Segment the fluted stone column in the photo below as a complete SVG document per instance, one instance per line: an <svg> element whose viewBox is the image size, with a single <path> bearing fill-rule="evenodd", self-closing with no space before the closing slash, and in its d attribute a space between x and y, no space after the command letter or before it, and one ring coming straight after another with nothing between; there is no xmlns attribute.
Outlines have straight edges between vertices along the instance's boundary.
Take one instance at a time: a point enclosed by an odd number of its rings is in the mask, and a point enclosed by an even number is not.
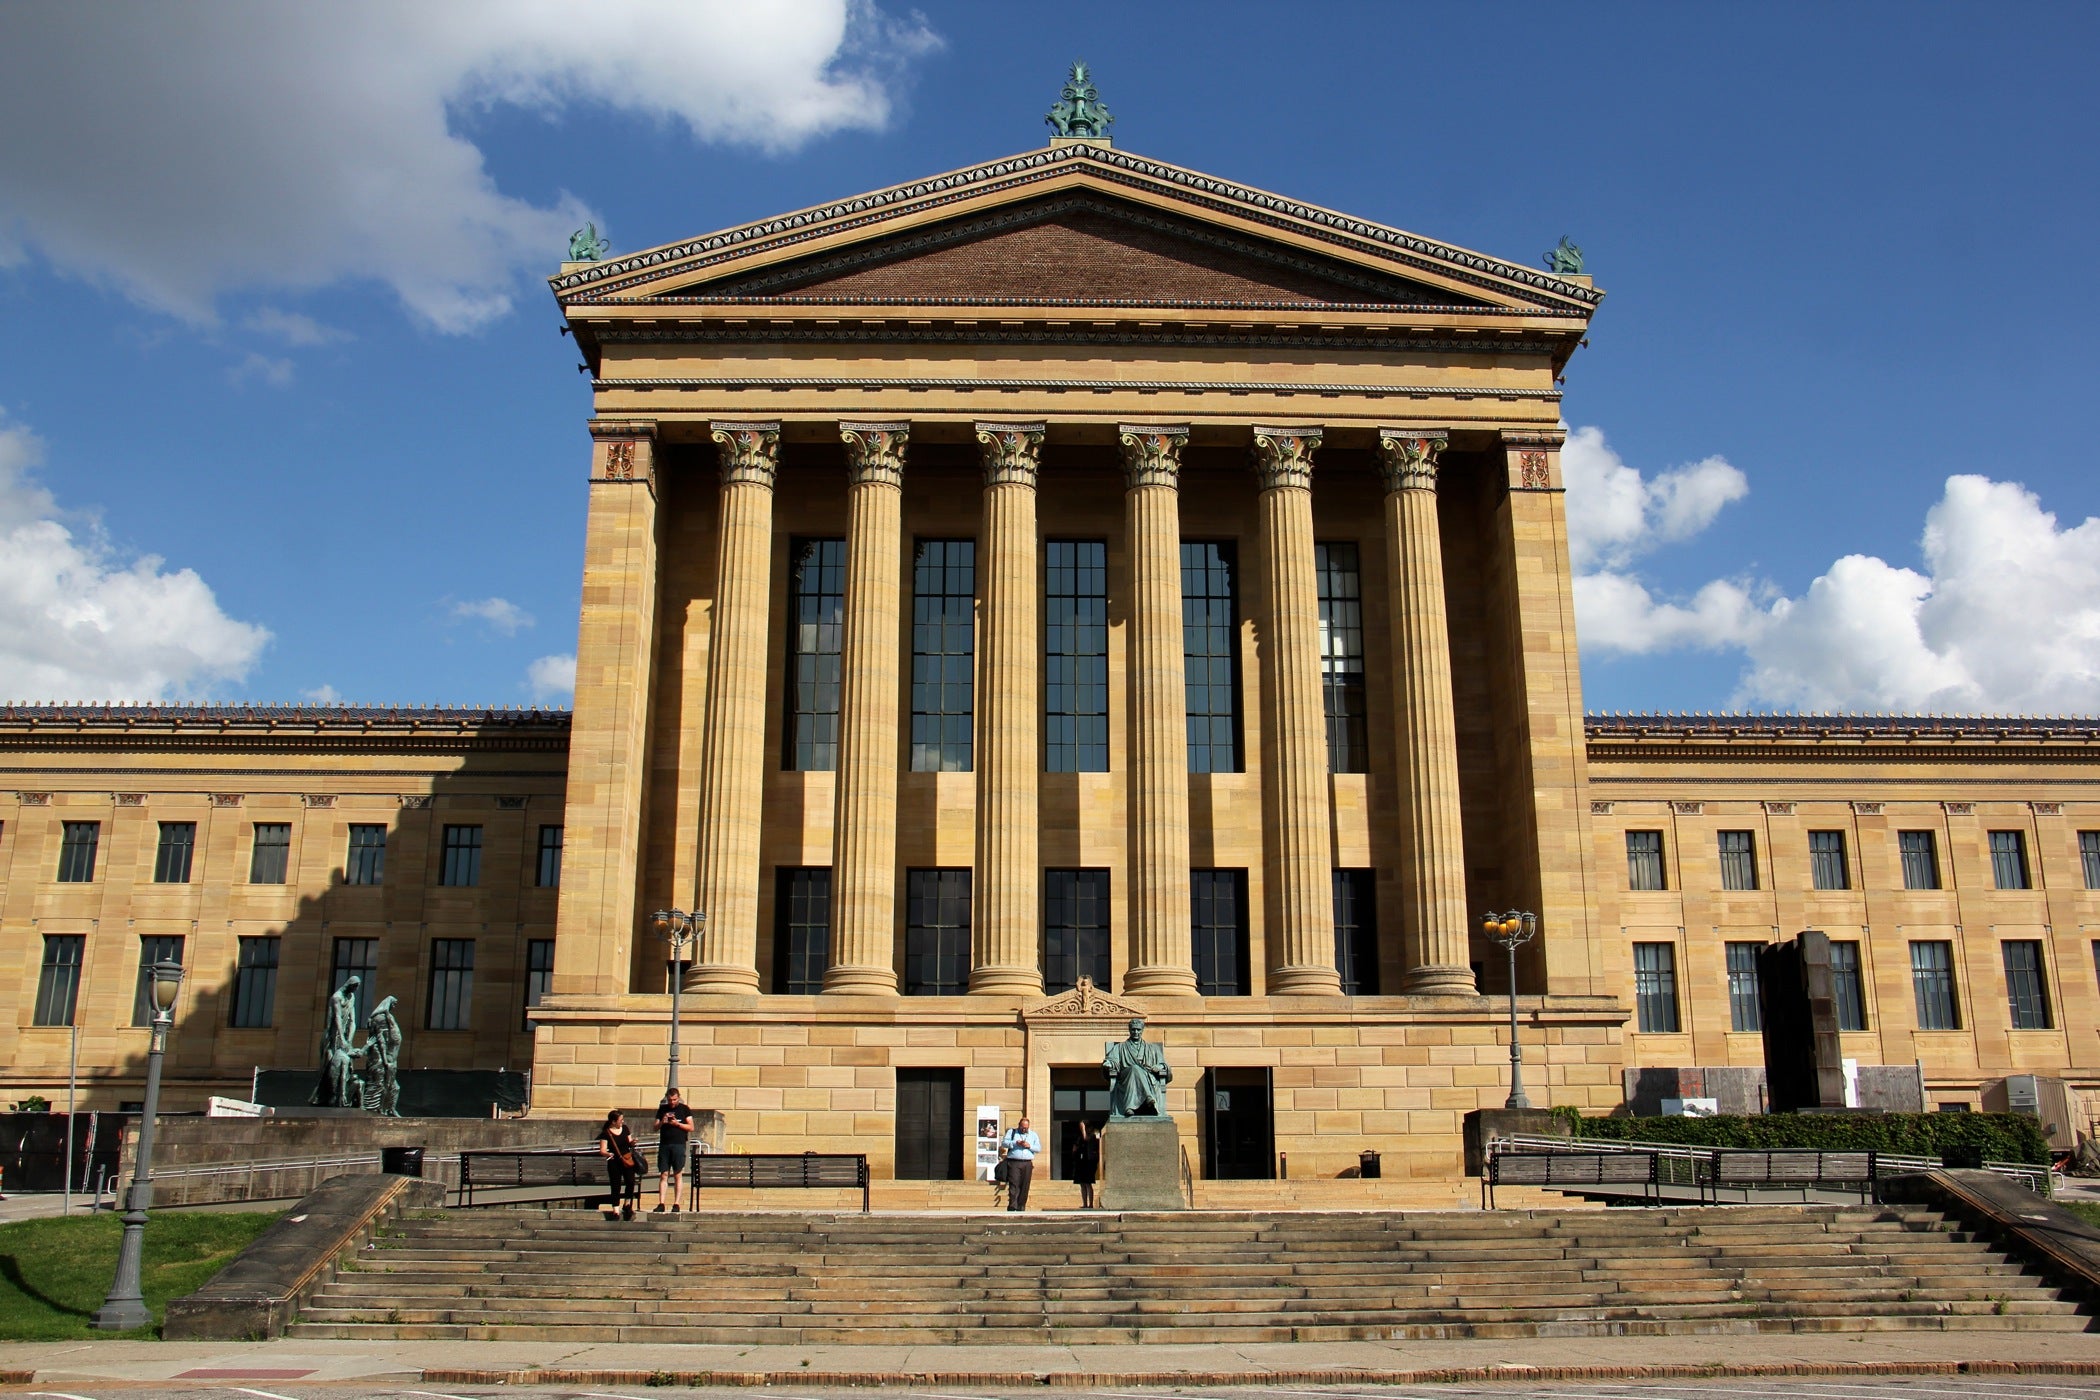
<svg viewBox="0 0 2100 1400"><path fill-rule="evenodd" d="M718 514L718 560L709 638L708 693L700 791L701 850L696 908L707 916L685 986L697 993L749 993L757 991L756 947L765 716L773 497L779 446L778 423L712 423L710 435L719 446L721 480Z"/></svg>
<svg viewBox="0 0 2100 1400"><path fill-rule="evenodd" d="M908 434L907 423L841 423L848 456L849 509L841 675L840 745L834 822L832 943L823 987L827 993L895 994L896 858L899 731L901 485Z"/></svg>
<svg viewBox="0 0 2100 1400"><path fill-rule="evenodd" d="M985 481L980 551L984 584L983 630L978 649L976 776L976 867L973 885L971 992L1038 996L1042 992L1038 850L1040 603L1037 539L1037 479L1044 424L977 424Z"/></svg>
<svg viewBox="0 0 2100 1400"><path fill-rule="evenodd" d="M1267 980L1270 994L1340 995L1341 984L1335 963L1330 805L1311 500L1313 455L1323 436L1318 429L1254 429L1254 460L1259 482L1259 542L1269 635L1261 662L1266 748L1262 771L1273 820L1267 844L1274 919L1269 935L1272 969Z"/></svg>
<svg viewBox="0 0 2100 1400"><path fill-rule="evenodd" d="M1186 711L1177 472L1187 432L1186 426L1122 426L1118 431L1126 472L1126 539L1132 562L1129 668L1130 777L1128 807L1131 965L1122 979L1121 991L1162 995L1195 995L1188 883L1190 868Z"/></svg>
<svg viewBox="0 0 2100 1400"><path fill-rule="evenodd" d="M1408 954L1404 989L1411 994L1476 994L1470 963L1455 721L1436 491L1439 454L1447 443L1442 429L1381 430L1379 448L1386 483L1385 513L1399 749L1407 788L1401 807L1402 919Z"/></svg>

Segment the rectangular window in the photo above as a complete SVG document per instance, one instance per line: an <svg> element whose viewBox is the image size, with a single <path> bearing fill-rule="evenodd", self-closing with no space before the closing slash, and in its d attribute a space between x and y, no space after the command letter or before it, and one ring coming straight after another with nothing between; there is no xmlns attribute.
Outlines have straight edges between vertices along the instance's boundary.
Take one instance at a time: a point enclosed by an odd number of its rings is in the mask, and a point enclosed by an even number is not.
<svg viewBox="0 0 2100 1400"><path fill-rule="evenodd" d="M2042 943L2035 940L2008 940L2001 945L2009 1000L2010 1024L2014 1030L2046 1030L2053 1026L2044 970Z"/></svg>
<svg viewBox="0 0 2100 1400"><path fill-rule="evenodd" d="M1754 833L1746 830L1718 832L1722 888L1729 891L1753 891L1759 888L1755 851Z"/></svg>
<svg viewBox="0 0 2100 1400"><path fill-rule="evenodd" d="M387 840L386 827L380 824L352 824L349 828L348 846L345 864L345 884L378 886L383 883Z"/></svg>
<svg viewBox="0 0 2100 1400"><path fill-rule="evenodd" d="M814 994L822 991L829 953L829 922L831 899L831 869L817 868L779 868L776 878L774 949L774 992L781 994Z"/></svg>
<svg viewBox="0 0 2100 1400"><path fill-rule="evenodd" d="M1954 1030L1959 1028L1951 943L1944 941L1919 941L1910 944L1914 994L1918 1028L1925 1030Z"/></svg>
<svg viewBox="0 0 2100 1400"><path fill-rule="evenodd" d="M196 822L164 822L160 823L154 878L155 883L186 884L191 880L196 830Z"/></svg>
<svg viewBox="0 0 2100 1400"><path fill-rule="evenodd" d="M360 983L355 1000L356 1023L362 1027L370 1013L378 967L378 940L374 938L336 938L333 945L332 969L329 990L331 996L344 987L351 977L357 977Z"/></svg>
<svg viewBox="0 0 2100 1400"><path fill-rule="evenodd" d="M1337 869L1333 871L1333 896L1336 964L1344 995L1378 995L1379 987L1375 905L1375 872L1368 869Z"/></svg>
<svg viewBox="0 0 2100 1400"><path fill-rule="evenodd" d="M1358 546L1352 542L1315 544L1315 561L1320 619L1321 655L1330 773L1367 773L1367 723L1360 565Z"/></svg>
<svg viewBox="0 0 2100 1400"><path fill-rule="evenodd" d="M1236 547L1231 543L1182 542L1181 549L1188 747L1190 772L1241 772L1236 587Z"/></svg>
<svg viewBox="0 0 2100 1400"><path fill-rule="evenodd" d="M553 974L555 940L549 939L532 939L526 943L526 976L524 1006L524 1028L529 1031L532 1027L531 1012L550 994Z"/></svg>
<svg viewBox="0 0 2100 1400"><path fill-rule="evenodd" d="M2001 890L2024 890L2030 888L2029 872L2023 830L1991 830L1988 835L1995 886Z"/></svg>
<svg viewBox="0 0 2100 1400"><path fill-rule="evenodd" d="M471 1028L471 1005L475 948L475 939L434 939L431 944L430 979L426 1026L432 1030L466 1030Z"/></svg>
<svg viewBox="0 0 2100 1400"><path fill-rule="evenodd" d="M1837 1023L1839 1031L1863 1031L1867 1029L1863 974L1860 945L1857 941L1833 941L1830 945L1832 986Z"/></svg>
<svg viewBox="0 0 2100 1400"><path fill-rule="evenodd" d="M797 538L790 545L788 613L788 646L783 768L794 771L835 771L837 765L846 551L843 538L804 539Z"/></svg>
<svg viewBox="0 0 2100 1400"><path fill-rule="evenodd" d="M273 1024L275 991L280 958L280 937L243 937L238 940L237 962L230 1004L230 1026L234 1028L268 1028Z"/></svg>
<svg viewBox="0 0 2100 1400"><path fill-rule="evenodd" d="M1638 891L1660 891L1666 888L1663 860L1663 833L1659 831L1627 831L1626 842L1630 890Z"/></svg>
<svg viewBox="0 0 2100 1400"><path fill-rule="evenodd" d="M1108 772L1108 729L1106 544L1097 540L1051 540L1045 545L1045 683L1044 768L1052 772Z"/></svg>
<svg viewBox="0 0 2100 1400"><path fill-rule="evenodd" d="M1223 870L1197 870L1191 872L1192 953L1198 993L1210 996L1237 996L1250 994L1248 931L1246 913L1246 871L1237 869Z"/></svg>
<svg viewBox="0 0 2100 1400"><path fill-rule="evenodd" d="M76 883L92 882L94 878L99 837L99 821L64 822L57 878L59 882Z"/></svg>
<svg viewBox="0 0 2100 1400"><path fill-rule="evenodd" d="M1849 873L1846 852L1845 833L1841 830L1822 830L1808 832L1811 863L1812 887L1817 890L1845 890L1849 888Z"/></svg>
<svg viewBox="0 0 2100 1400"><path fill-rule="evenodd" d="M1899 849L1905 890L1939 890L1941 886L1937 862L1936 835L1932 830L1907 830L1898 832Z"/></svg>
<svg viewBox="0 0 2100 1400"><path fill-rule="evenodd" d="M967 869L926 869L908 871L904 994L909 995L959 995L967 992L971 945L971 871Z"/></svg>
<svg viewBox="0 0 2100 1400"><path fill-rule="evenodd" d="M1732 1032L1756 1032L1762 1029L1757 960L1762 945L1754 942L1730 942L1725 945L1726 963ZM1650 945L1665 948L1669 945Z"/></svg>
<svg viewBox="0 0 2100 1400"><path fill-rule="evenodd" d="M1667 943L1635 943L1634 948L1636 1004L1638 1030L1645 1033L1676 1033L1679 1029L1675 976L1674 945Z"/></svg>
<svg viewBox="0 0 2100 1400"><path fill-rule="evenodd" d="M972 766L972 726L974 703L974 540L918 540L914 558L911 753L911 771L969 771Z"/></svg>
<svg viewBox="0 0 2100 1400"><path fill-rule="evenodd" d="M85 935L46 935L43 939L43 952L33 1024L39 1026L72 1026L74 1022L84 954Z"/></svg>
<svg viewBox="0 0 2100 1400"><path fill-rule="evenodd" d="M2100 831L2080 831L2079 844L2084 886L2089 890L2100 889Z"/></svg>
<svg viewBox="0 0 2100 1400"><path fill-rule="evenodd" d="M479 825L445 825L442 834L442 857L440 884L449 887L473 887L479 884L483 828Z"/></svg>
<svg viewBox="0 0 2100 1400"><path fill-rule="evenodd" d="M1054 993L1072 989L1082 975L1090 979L1097 988L1109 990L1111 974L1109 940L1110 878L1107 869L1046 870L1044 872L1045 925L1044 950L1046 991Z"/></svg>
<svg viewBox="0 0 2100 1400"><path fill-rule="evenodd" d="M560 883L565 827L557 824L539 826L536 868L536 886L542 888L558 888Z"/></svg>
<svg viewBox="0 0 2100 1400"><path fill-rule="evenodd" d="M253 837L249 883L254 884L285 884L287 879L291 829L289 823L256 823L253 827Z"/></svg>
<svg viewBox="0 0 2100 1400"><path fill-rule="evenodd" d="M141 936L137 981L131 1025L147 1026L152 1023L154 1011L152 992L152 967L161 961L183 964L185 937L163 936Z"/></svg>

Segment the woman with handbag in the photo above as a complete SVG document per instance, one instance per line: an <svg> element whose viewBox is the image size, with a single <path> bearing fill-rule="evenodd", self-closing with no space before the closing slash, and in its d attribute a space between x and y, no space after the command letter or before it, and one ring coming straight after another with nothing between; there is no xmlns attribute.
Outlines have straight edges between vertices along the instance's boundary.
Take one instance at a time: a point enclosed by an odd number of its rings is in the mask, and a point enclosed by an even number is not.
<svg viewBox="0 0 2100 1400"><path fill-rule="evenodd" d="M612 1110L596 1139L601 1156L606 1159L610 1191L605 1213L608 1220L633 1219L639 1196L639 1180L644 1167L642 1152L626 1124L621 1110Z"/></svg>

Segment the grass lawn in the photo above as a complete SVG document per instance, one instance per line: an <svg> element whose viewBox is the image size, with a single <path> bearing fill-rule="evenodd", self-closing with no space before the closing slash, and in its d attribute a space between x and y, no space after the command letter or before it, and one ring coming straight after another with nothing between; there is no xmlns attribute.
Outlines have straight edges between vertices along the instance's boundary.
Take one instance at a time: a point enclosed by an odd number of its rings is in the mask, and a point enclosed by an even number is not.
<svg viewBox="0 0 2100 1400"><path fill-rule="evenodd" d="M2058 1200L2057 1204L2079 1216L2096 1227L2100 1227L2100 1202Z"/></svg>
<svg viewBox="0 0 2100 1400"><path fill-rule="evenodd" d="M145 1228L141 1290L154 1318L153 1326L130 1333L95 1332L91 1319L104 1301L114 1275L122 1226L118 1213L29 1220L0 1226L0 1340L56 1340L109 1336L157 1337L167 1301L200 1288L278 1217L275 1213L208 1213L166 1212L152 1214Z"/></svg>

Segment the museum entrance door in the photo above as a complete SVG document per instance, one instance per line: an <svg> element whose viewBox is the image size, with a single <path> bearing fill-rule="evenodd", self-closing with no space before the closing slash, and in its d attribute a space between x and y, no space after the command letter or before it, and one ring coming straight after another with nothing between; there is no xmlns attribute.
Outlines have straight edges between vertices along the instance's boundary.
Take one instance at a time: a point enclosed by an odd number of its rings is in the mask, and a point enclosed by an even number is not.
<svg viewBox="0 0 2100 1400"><path fill-rule="evenodd" d="M1204 1171L1206 1179L1271 1179L1274 1175L1271 1075L1267 1067L1246 1068L1216 1068L1206 1071L1198 1096Z"/></svg>
<svg viewBox="0 0 2100 1400"><path fill-rule="evenodd" d="M1109 1118L1109 1093L1104 1072L1097 1065L1081 1068L1051 1068L1051 1110L1049 1130L1045 1142L1051 1156L1053 1179L1064 1180L1071 1179L1070 1153L1077 1138L1079 1124L1084 1121L1097 1136Z"/></svg>
<svg viewBox="0 0 2100 1400"><path fill-rule="evenodd" d="M897 1179L959 1180L964 1178L963 1153L965 1134L962 1069L901 1069L897 1073L895 1128L895 1175Z"/></svg>

